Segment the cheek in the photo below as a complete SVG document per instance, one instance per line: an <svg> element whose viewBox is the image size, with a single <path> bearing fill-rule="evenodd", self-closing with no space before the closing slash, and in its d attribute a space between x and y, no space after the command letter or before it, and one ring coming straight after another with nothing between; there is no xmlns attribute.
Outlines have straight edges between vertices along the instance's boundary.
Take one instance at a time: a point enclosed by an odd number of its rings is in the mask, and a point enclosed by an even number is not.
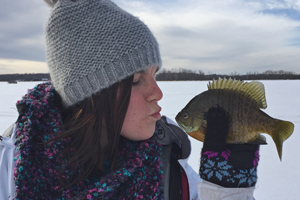
<svg viewBox="0 0 300 200"><path fill-rule="evenodd" d="M128 107L127 113L126 114L126 118L128 118L132 121L135 121L143 111L144 108L145 110L145 105L142 97L136 94L135 93L137 92L132 92Z"/></svg>
<svg viewBox="0 0 300 200"><path fill-rule="evenodd" d="M136 129L137 131L137 127L140 123L141 115L143 107L142 105L141 107L141 102L139 99L139 97L132 92L130 100L128 107L127 113L126 113L122 128L121 133L121 135L125 137L129 138L131 138L127 136L130 136Z"/></svg>
<svg viewBox="0 0 300 200"><path fill-rule="evenodd" d="M126 115L124 121L121 132L121 135L126 138L132 140L141 140L148 139L149 137L149 129L149 121L148 116L150 111L148 107L147 106L147 102L140 96L134 94L134 92L133 92L131 97ZM153 131L154 133L154 130L150 130L150 132Z"/></svg>

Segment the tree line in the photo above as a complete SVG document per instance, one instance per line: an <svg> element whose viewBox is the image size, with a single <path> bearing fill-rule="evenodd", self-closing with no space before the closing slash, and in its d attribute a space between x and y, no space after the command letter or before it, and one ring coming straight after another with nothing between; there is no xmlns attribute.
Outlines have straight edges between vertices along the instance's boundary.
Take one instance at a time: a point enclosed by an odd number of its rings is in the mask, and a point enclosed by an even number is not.
<svg viewBox="0 0 300 200"><path fill-rule="evenodd" d="M201 70L179 69L173 69L169 70L163 69L159 71L156 77L156 81L175 81L198 80L210 80L217 79L220 77L230 78L240 80L285 80L300 79L300 74L288 71L281 70L277 71L268 70L262 73L256 72L249 72L243 75L236 72L232 72L231 74L219 74L205 73ZM37 74L31 73L27 74L0 74L0 81L4 81L8 82L13 81L41 81L50 80L50 76L49 73L39 73Z"/></svg>
<svg viewBox="0 0 300 200"><path fill-rule="evenodd" d="M48 81L50 78L50 74L48 73L31 73L27 74L28 73L24 74L0 74L0 81L8 81L6 82L13 81L42 81L47 79Z"/></svg>
<svg viewBox="0 0 300 200"><path fill-rule="evenodd" d="M196 80L210 80L217 79L220 77L230 78L240 80L285 80L300 79L300 74L295 73L293 72L281 70L276 71L268 70L264 72L261 73L257 72L248 72L245 74L238 74L237 72L233 72L230 74L218 74L206 73L206 75L203 71L199 70L181 69L173 69L169 70L165 69L163 69L156 75L156 80L161 81L175 81Z"/></svg>

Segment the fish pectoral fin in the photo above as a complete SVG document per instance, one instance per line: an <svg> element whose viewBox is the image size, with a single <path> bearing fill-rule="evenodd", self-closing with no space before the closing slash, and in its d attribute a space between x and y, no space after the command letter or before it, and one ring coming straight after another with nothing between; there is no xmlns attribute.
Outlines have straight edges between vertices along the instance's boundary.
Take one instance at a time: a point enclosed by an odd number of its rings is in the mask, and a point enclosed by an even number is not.
<svg viewBox="0 0 300 200"><path fill-rule="evenodd" d="M198 130L198 131L188 133L188 135L195 139L199 141L204 142L205 135L202 133L204 132L202 132Z"/></svg>
<svg viewBox="0 0 300 200"><path fill-rule="evenodd" d="M266 137L260 134L256 139L250 142L247 143L252 144L266 145L267 144L266 139Z"/></svg>
<svg viewBox="0 0 300 200"><path fill-rule="evenodd" d="M282 159L282 148L283 142L291 136L294 130L294 124L290 122L286 121L278 120L278 121L275 125L275 127L272 133L270 134L275 143L278 153L280 160Z"/></svg>

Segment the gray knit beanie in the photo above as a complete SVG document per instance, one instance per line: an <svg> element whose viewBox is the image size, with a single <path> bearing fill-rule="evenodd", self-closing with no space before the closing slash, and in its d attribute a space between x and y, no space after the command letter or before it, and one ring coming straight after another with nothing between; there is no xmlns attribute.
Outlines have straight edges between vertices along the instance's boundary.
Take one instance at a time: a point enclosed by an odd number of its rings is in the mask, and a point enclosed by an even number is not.
<svg viewBox="0 0 300 200"><path fill-rule="evenodd" d="M95 94L119 81L151 66L156 66L161 67L161 61L158 43L146 25L138 19L120 8L109 0L44 0L52 7L52 12L46 27L46 53L47 61L52 82L56 90L60 95L62 99L64 108L73 105Z"/></svg>

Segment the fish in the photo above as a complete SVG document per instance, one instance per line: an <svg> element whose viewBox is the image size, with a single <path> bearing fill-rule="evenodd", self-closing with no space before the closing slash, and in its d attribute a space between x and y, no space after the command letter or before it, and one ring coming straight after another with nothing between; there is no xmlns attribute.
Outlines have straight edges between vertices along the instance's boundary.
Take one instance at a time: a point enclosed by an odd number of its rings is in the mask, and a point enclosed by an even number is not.
<svg viewBox="0 0 300 200"><path fill-rule="evenodd" d="M197 140L204 142L205 136L205 130L207 125L206 114L208 112L209 108L219 106L223 108L227 114L229 123L229 128L225 143L232 144L242 144L247 143L262 144L266 144L266 138L262 134L264 133L269 134L275 143L280 160L282 160L282 150L283 142L291 136L294 130L294 124L288 121L273 118L261 110L267 108L264 85L258 81L245 82L240 80L221 78L208 83L208 90L205 91L192 98L184 108L176 115L175 119L178 125L190 136Z"/></svg>

